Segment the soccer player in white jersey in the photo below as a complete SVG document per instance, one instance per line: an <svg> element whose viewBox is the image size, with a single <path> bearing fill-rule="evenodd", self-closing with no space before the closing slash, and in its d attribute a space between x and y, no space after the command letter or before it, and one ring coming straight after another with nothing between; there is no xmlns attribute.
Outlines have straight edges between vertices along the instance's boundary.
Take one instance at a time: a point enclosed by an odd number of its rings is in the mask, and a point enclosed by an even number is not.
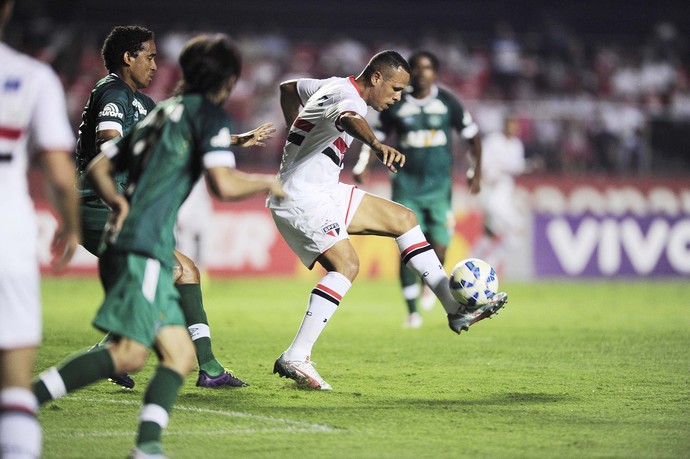
<svg viewBox="0 0 690 459"><path fill-rule="evenodd" d="M504 120L502 131L497 131L487 134L483 140L485 161L481 164L483 180L479 200L484 216L484 235L475 248L475 255L486 260L502 273L508 255L518 244L520 234L524 229L523 217L514 204L515 186L515 177L527 171L523 144L519 137L519 126L517 118L508 115Z"/></svg>
<svg viewBox="0 0 690 459"><path fill-rule="evenodd" d="M0 251L2 258L0 265L0 315L2 322L0 329L0 458L39 458L41 451L41 430L36 416L37 402L29 386L37 348L41 342L42 331L37 253L37 222L27 183L27 170L29 163L29 139L36 147L47 184L55 196L55 205L61 219L53 244L53 266L60 270L70 260L79 242L79 231L74 166L71 159L74 137L67 118L64 93L58 77L48 66L17 52L0 41L0 192L4 197L0 202L0 214L4 217L0 228ZM0 35L13 9L13 0L0 0Z"/></svg>
<svg viewBox="0 0 690 459"><path fill-rule="evenodd" d="M378 141L365 118L368 105L378 112L384 110L400 99L410 77L410 66L396 51L384 51L374 55L359 76L321 80L307 79L292 80L281 83L281 106L289 131L278 177L288 198L269 196L267 203L279 231L288 244L310 270L318 262L327 272L310 293L306 314L292 343L274 364L274 373L293 379L300 385L316 390L330 390L331 386L316 371L311 360L312 347L334 313L358 274L359 260L349 239L349 234L376 235L395 238L403 261L424 280L440 300L448 316L450 328L457 333L478 321L495 314L504 304L508 297L504 294L497 295L496 301L472 311L465 310L451 296L446 272L420 229L414 212L401 205L338 181L345 152L354 138L366 144L392 172L404 166L405 156L395 149Z"/></svg>

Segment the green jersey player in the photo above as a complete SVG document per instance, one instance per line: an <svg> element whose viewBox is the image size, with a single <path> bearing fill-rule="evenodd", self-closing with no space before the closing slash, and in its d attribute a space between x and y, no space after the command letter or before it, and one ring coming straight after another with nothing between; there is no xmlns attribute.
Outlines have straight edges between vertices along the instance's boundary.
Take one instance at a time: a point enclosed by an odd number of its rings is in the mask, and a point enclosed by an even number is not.
<svg viewBox="0 0 690 459"><path fill-rule="evenodd" d="M83 238L82 245L91 253L98 256L104 224L110 211L86 182L84 173L87 164L99 153L100 147L105 141L125 135L154 108L155 102L137 88L141 84L148 85L155 69L155 61L151 58L150 77L142 83L136 83L134 78L128 78L124 71L119 68L97 82L83 110L76 152L76 160L79 177L78 189L81 200L81 212L83 223ZM127 179L126 174L120 174L116 179L120 189L124 190ZM155 46L148 50L155 58ZM109 48L110 42L106 41L104 51ZM134 89L129 83L130 79L134 84Z"/></svg>
<svg viewBox="0 0 690 459"><path fill-rule="evenodd" d="M410 89L402 99L388 110L381 113L375 128L380 137L395 133L399 148L406 156L406 165L395 174L391 174L393 200L413 210L417 216L422 230L442 263L454 228L451 201L453 177L453 155L452 138L454 129L470 143L473 167L468 172L470 191L474 194L478 193L481 174L481 143L478 126L456 97L446 90L437 86L435 82L439 66L438 58L429 51L419 51L408 58L411 69ZM404 298L408 308L408 316L404 326L410 328L417 328L422 325L422 317L417 311L416 303L420 293L420 284L417 276L401 264L400 275ZM355 179L361 183L366 175L370 159L369 148L364 146L354 170ZM431 308L436 300L435 296L425 294L421 305Z"/></svg>
<svg viewBox="0 0 690 459"><path fill-rule="evenodd" d="M96 327L111 334L113 338L104 347L81 353L59 367L44 371L34 383L34 391L41 403L54 399L115 373L137 371L144 365L149 349L155 348L160 362L145 392L135 450L130 457L162 457L161 432L168 422L170 411L185 377L194 369L194 347L186 328L185 317L179 305L180 296L173 282L173 271L176 264L174 230L177 213L200 175L204 174L210 189L220 200L234 200L269 192L283 196L282 189L274 176L245 174L235 170L230 122L221 106L227 99L240 73L240 55L226 35L202 35L191 40L185 45L180 56L183 77L175 97L163 102L119 141L107 144L101 153L87 165L85 172L95 191L112 210L99 265L106 296L93 322ZM128 172L128 184L123 196L113 175L119 172Z"/></svg>
<svg viewBox="0 0 690 459"><path fill-rule="evenodd" d="M153 32L140 26L116 26L103 43L102 54L105 66L110 73L95 84L83 111L76 154L81 199L80 212L82 221L83 245L92 254L99 256L101 251L103 230L110 210L89 186L85 178L85 167L98 153L105 142L125 135L156 106L154 101L140 90L149 86L157 68L155 60L157 50ZM192 259L175 250L176 263L173 271L176 287L181 297L181 305L195 346L199 370L197 386L214 388L221 387L241 387L246 385L242 380L236 377L216 359L212 349L209 324L203 306L199 270ZM126 388L132 388L135 382L128 374L112 375L111 381ZM233 136L233 143L256 144L253 131L243 136ZM116 175L116 182L120 190L124 190L127 180L127 172ZM261 127L257 135L264 132L265 127Z"/></svg>

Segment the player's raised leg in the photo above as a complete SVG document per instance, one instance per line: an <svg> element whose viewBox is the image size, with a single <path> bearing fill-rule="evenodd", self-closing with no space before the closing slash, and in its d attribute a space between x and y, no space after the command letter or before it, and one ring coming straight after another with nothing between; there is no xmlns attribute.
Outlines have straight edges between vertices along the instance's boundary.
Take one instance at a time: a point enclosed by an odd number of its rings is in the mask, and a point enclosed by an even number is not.
<svg viewBox="0 0 690 459"><path fill-rule="evenodd" d="M468 330L470 326L497 313L507 302L507 295L503 293L496 294L491 302L482 305L471 309L460 304L453 298L450 289L448 277L440 261L424 237L418 225L397 238L396 239L403 261L420 275L424 281L434 292L441 302L446 311L450 329L457 333Z"/></svg>
<svg viewBox="0 0 690 459"><path fill-rule="evenodd" d="M117 373L128 373L138 371L145 362L148 352L146 347L135 341L125 338L114 337L109 344L77 354L57 367L50 367L33 380L33 391L40 404L61 398L69 393Z"/></svg>
<svg viewBox="0 0 690 459"><path fill-rule="evenodd" d="M404 264L415 272L434 293L443 306L448 316L451 329L457 333L466 329L471 325L492 315L501 308L507 299L504 295L497 295L496 302L493 307L485 306L477 316L477 311L468 312L453 297L450 291L448 275L445 271L441 262L419 227L415 214L409 209L399 204L371 194L367 194L362 201L348 229L351 234L374 234L395 237ZM454 327L458 317L462 318L460 327Z"/></svg>
<svg viewBox="0 0 690 459"><path fill-rule="evenodd" d="M414 272L432 289L443 305L447 313L457 313L460 306L451 295L448 283L448 277L438 257L420 229L416 215L408 208L399 204L372 194L366 193L348 229L350 234L374 235L381 235L395 238L404 264Z"/></svg>

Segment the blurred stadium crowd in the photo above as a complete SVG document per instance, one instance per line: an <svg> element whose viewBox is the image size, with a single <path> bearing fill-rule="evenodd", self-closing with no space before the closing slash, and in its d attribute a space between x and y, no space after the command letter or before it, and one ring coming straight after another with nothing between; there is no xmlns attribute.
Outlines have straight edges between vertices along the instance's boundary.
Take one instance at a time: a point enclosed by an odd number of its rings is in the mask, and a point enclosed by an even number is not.
<svg viewBox="0 0 690 459"><path fill-rule="evenodd" d="M572 31L562 23L553 21L536 32L517 34L509 22L500 22L482 39L465 40L462 34L431 34L421 37L404 37L391 34L389 40L359 40L349 35L321 41L307 40L278 32L248 33L234 36L242 48L245 60L241 81L228 106L240 130L248 129L266 121L273 121L279 127L283 124L278 99L278 82L288 78L302 76L322 77L357 73L374 51L393 48L406 55L417 49L429 49L441 59L440 82L454 91L475 117L484 132L500 129L504 114L516 114L521 119L521 135L528 157L538 170L571 174L598 173L621 175L687 174L690 170L690 53L685 36L671 22L658 22L645 35L625 40L587 37ZM57 68L67 90L70 116L76 128L84 104L93 85L105 72L100 55L100 45L107 31L77 30L44 25L43 30L25 36L43 37L18 44ZM153 83L145 92L157 101L169 96L178 77L176 58L183 42L194 33L172 28L167 30L155 30L159 54L158 71ZM276 138L267 153L243 152L240 159L245 165L274 168L280 159L282 139Z"/></svg>

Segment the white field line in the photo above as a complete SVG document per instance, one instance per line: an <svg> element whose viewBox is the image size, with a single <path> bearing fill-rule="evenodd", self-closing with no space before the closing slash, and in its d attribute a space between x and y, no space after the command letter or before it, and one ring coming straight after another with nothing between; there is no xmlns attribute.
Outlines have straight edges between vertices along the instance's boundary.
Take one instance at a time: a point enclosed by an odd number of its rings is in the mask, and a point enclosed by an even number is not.
<svg viewBox="0 0 690 459"><path fill-rule="evenodd" d="M336 430L334 427L322 424L312 423L297 420L252 414L234 411L218 410L178 405L174 405L173 410L173 418L175 411L183 411L202 414L241 418L259 421L265 421L270 425L265 428L249 428L205 430L187 430L183 431L175 429L173 425L164 433L169 436L176 435L220 435L229 434L277 432L305 432L309 433L320 432L328 432ZM82 432L74 431L61 433L56 432L47 434L52 437L73 438L98 437L109 437L132 436L132 431L96 431ZM71 401L91 403L107 403L121 405L139 406L141 401L117 399L82 397L74 395L61 399L62 402Z"/></svg>

